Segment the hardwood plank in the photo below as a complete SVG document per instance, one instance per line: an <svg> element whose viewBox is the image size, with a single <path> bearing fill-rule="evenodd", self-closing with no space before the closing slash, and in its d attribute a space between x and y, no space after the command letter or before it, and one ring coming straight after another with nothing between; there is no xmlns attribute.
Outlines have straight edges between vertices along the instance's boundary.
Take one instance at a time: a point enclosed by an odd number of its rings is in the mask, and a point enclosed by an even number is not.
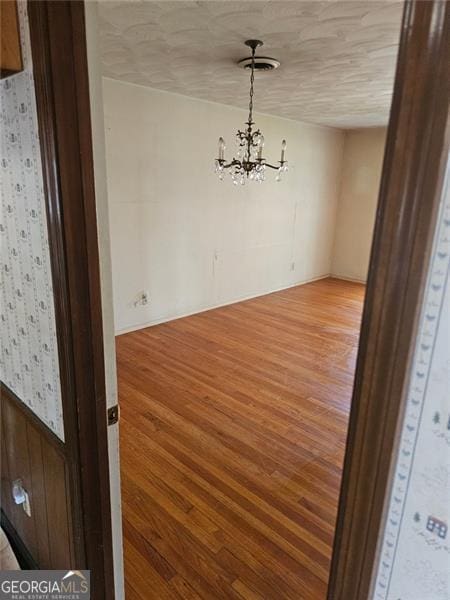
<svg viewBox="0 0 450 600"><path fill-rule="evenodd" d="M133 589L142 600L147 600L151 594L155 593L154 598L159 598L162 600L175 600L176 596L169 587L164 579L160 577L142 555L136 548L132 541L134 536L129 536L124 538L124 564L126 581L132 581Z"/></svg>
<svg viewBox="0 0 450 600"><path fill-rule="evenodd" d="M189 584L184 578L177 574L170 582L171 587L178 593L180 598L184 600L198 600L202 598Z"/></svg>
<svg viewBox="0 0 450 600"><path fill-rule="evenodd" d="M137 592L130 581L132 576L128 576L127 580L125 582L125 599L128 600L142 600L143 597Z"/></svg>
<svg viewBox="0 0 450 600"><path fill-rule="evenodd" d="M315 600L325 599L336 514L364 292L363 285L329 278L117 337L118 378L121 409L121 457L126 575L126 584L131 598L277 598ZM151 572L151 586L144 586L143 569Z"/></svg>
<svg viewBox="0 0 450 600"><path fill-rule="evenodd" d="M238 579L233 583L233 588L238 592L240 596L246 600L264 600L264 597L254 591L246 586L245 583Z"/></svg>

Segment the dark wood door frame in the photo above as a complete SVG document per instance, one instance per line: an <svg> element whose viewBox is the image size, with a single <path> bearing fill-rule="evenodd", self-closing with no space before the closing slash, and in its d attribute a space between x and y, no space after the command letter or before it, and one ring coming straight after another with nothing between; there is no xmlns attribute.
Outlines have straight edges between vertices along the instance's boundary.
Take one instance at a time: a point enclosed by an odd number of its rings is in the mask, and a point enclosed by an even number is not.
<svg viewBox="0 0 450 600"><path fill-rule="evenodd" d="M403 413L405 390L442 184L444 165L449 145L448 114L449 91L448 83L450 2L408 0L405 7L393 102L388 135L365 305L328 598L332 600L364 600L368 597L386 493L388 489L391 457L395 452L397 431ZM107 433L101 303L84 14L83 2L62 0L53 2L32 1L28 3L53 273L67 449L70 460L76 566L91 568L94 599L114 598L107 444Z"/></svg>
<svg viewBox="0 0 450 600"><path fill-rule="evenodd" d="M391 462L395 459L399 430L404 412L412 355L442 190L449 145L450 4L437 0L423 1L406 1L403 19L392 108L388 131L358 357L328 596L328 600L365 600L369 597L373 569L377 555L377 543L382 529L384 504L389 488Z"/></svg>
<svg viewBox="0 0 450 600"><path fill-rule="evenodd" d="M70 480L72 522L76 564L69 568L88 568L91 572L92 599L114 599L114 591L106 403L99 265L91 131L89 89L83 1L32 1L28 3L28 9L47 215L54 295L64 421L65 444Z"/></svg>

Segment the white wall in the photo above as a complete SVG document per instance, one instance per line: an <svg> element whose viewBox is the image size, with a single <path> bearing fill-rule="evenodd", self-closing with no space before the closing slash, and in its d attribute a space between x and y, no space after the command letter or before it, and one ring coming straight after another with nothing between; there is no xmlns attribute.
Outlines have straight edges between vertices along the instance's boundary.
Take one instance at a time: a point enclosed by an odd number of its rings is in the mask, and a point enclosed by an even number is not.
<svg viewBox="0 0 450 600"><path fill-rule="evenodd" d="M235 130L243 127L247 111L104 78L104 97L108 186L111 228L115 317L116 331L132 329L289 286L329 274L331 270L331 258L344 137L343 132L268 116L256 115L257 124L264 132L268 159L278 161L282 137L288 140L287 157L292 167L282 183L276 183L271 172L266 183L236 187L229 181L219 182L213 171L213 160L217 153L217 138L222 134L228 143L227 154L231 156ZM147 289L151 299L147 306L134 306L137 295Z"/></svg>
<svg viewBox="0 0 450 600"><path fill-rule="evenodd" d="M397 456L392 475L390 496L387 500L386 516L372 598L374 600L448 600L450 596L450 345L450 189L449 185L450 171L447 169L447 182L436 230L434 249L431 258L420 324L418 329L414 359L411 371L406 409ZM447 525L438 528L439 522Z"/></svg>
<svg viewBox="0 0 450 600"><path fill-rule="evenodd" d="M335 239L332 264L332 274L337 276L366 282L367 276L382 166L384 152L386 132L386 128L347 130L345 137L341 187L338 206Z"/></svg>

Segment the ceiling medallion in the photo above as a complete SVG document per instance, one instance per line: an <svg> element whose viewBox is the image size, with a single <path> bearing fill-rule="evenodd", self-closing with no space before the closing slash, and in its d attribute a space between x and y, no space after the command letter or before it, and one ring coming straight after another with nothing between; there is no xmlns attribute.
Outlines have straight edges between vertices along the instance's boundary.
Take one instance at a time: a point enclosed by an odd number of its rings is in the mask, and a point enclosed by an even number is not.
<svg viewBox="0 0 450 600"><path fill-rule="evenodd" d="M251 69L250 86L249 117L246 123L247 127L244 131L238 130L236 136L237 154L228 164L224 156L226 146L223 137L218 138L219 156L215 161L215 168L220 180L224 180L224 173L229 173L235 185L244 185L247 179L256 181L260 183L265 180L265 172L268 167L277 171L276 181L280 181L282 173L288 171L288 164L285 159L286 139L281 142L281 156L278 166L269 164L263 156L264 144L264 137L259 129L253 131L254 122L253 117L254 75L255 70L270 70L278 67L280 63L274 59L266 57L255 57L256 48L264 44L259 40L248 40L244 43L252 49L252 57L241 60L238 64L243 67Z"/></svg>

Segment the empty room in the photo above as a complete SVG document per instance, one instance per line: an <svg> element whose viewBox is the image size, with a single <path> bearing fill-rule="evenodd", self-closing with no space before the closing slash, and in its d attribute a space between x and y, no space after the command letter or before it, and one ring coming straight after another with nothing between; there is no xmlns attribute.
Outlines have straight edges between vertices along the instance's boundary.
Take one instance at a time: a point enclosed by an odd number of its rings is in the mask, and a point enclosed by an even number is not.
<svg viewBox="0 0 450 600"><path fill-rule="evenodd" d="M398 47L402 6L400 2L218 2L109 2L99 4L98 42L101 64L119 404L121 481L126 592L128 598L144 598L149 580L156 597L325 599L330 564L360 327Z"/></svg>
<svg viewBox="0 0 450 600"><path fill-rule="evenodd" d="M285 2L123 3L101 3L99 13L115 328L121 426L121 464L125 578L128 597L144 597L145 579L150 578L159 598L173 590L185 597L228 598L325 598L327 585L365 287L394 76L402 7L401 3L323 3Z"/></svg>

